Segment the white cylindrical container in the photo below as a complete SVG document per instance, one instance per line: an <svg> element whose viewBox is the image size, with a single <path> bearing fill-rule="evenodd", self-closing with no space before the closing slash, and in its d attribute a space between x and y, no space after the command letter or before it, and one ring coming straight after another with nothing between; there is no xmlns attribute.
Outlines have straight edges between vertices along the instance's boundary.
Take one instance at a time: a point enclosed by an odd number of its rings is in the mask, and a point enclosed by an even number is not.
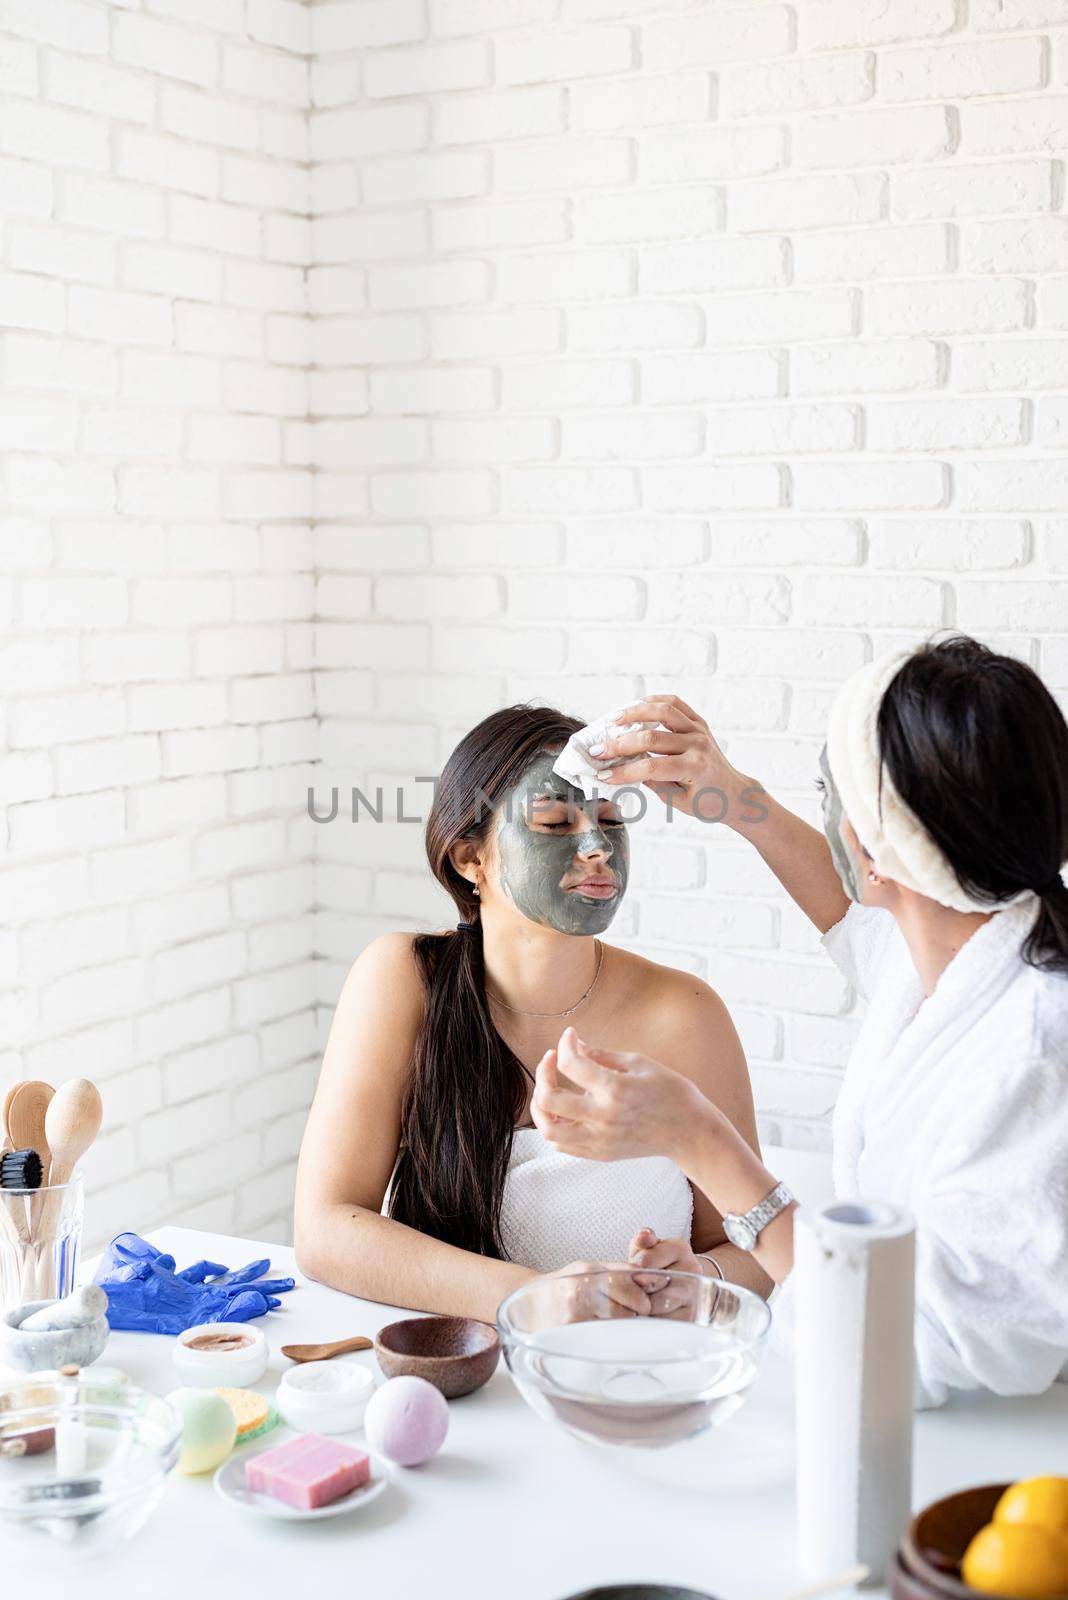
<svg viewBox="0 0 1068 1600"><path fill-rule="evenodd" d="M872 1582L881 1582L910 1518L914 1392L914 1220L909 1212L886 1203L840 1200L796 1212L793 1275L797 1436L797 1499L799 1558L804 1573L815 1579L862 1562L870 1569Z"/></svg>
<svg viewBox="0 0 1068 1600"><path fill-rule="evenodd" d="M187 1386L208 1388L223 1387L241 1388L256 1383L265 1371L268 1361L268 1346L263 1332L244 1322L219 1321L195 1326L178 1334L173 1350L174 1364Z"/></svg>
<svg viewBox="0 0 1068 1600"><path fill-rule="evenodd" d="M283 1420L296 1430L327 1434L341 1434L357 1430L362 1426L367 1406L375 1388L373 1375L367 1368L337 1361L320 1361L300 1364L286 1370L277 1388L276 1401Z"/></svg>

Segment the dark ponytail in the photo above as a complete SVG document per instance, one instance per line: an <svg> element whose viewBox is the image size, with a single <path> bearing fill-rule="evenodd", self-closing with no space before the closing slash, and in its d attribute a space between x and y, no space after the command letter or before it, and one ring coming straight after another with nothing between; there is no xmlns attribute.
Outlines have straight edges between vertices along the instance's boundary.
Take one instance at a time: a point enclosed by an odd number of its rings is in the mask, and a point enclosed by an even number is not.
<svg viewBox="0 0 1068 1600"><path fill-rule="evenodd" d="M490 715L464 737L445 765L427 821L425 843L431 870L453 899L465 926L447 934L417 934L412 949L424 986L426 1005L402 1110L401 1149L391 1189L389 1215L435 1238L486 1256L504 1258L499 1218L514 1126L525 1102L528 1074L495 1028L486 999L479 901L470 883L453 867L448 852L461 839L486 840L496 807L540 752L562 745L583 723L549 708L513 706Z"/></svg>
<svg viewBox="0 0 1068 1600"><path fill-rule="evenodd" d="M1068 974L1068 890L1059 874L1068 854L1068 724L1051 694L1031 667L960 635L922 648L905 663L889 685L880 706L877 729L881 757L896 788L952 866L962 887L976 900L992 907L1027 888L1040 894L1039 910L1023 950L1026 961L1041 969Z"/></svg>

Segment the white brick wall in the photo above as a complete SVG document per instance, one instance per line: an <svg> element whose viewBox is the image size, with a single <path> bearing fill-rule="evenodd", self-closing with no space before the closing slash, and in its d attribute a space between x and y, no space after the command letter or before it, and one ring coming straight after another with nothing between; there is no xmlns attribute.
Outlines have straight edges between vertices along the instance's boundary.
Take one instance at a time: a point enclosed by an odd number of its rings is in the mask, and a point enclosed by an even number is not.
<svg viewBox="0 0 1068 1600"><path fill-rule="evenodd" d="M459 735L489 708L532 695L585 715L647 689L675 689L705 712L739 762L812 817L812 780L833 685L876 650L958 624L1026 657L1068 700L1068 229L1064 215L1068 3L1046 0L943 0L440 0L380 7L367 0L320 0L312 7L312 188L318 258L346 270L350 304L320 303L311 396L325 473L345 469L349 485L315 527L324 649L316 686L324 725L319 784L388 783L438 768ZM635 829L633 889L613 937L708 977L735 1009L749 1050L765 1130L789 1142L820 1144L855 1027L855 1000L760 861L712 828L649 819ZM417 828L338 824L319 840L319 995L326 1018L353 949L383 929L446 915L423 870ZM371 580L368 626L358 641L340 629L354 572Z"/></svg>
<svg viewBox="0 0 1068 1600"><path fill-rule="evenodd" d="M89 1238L170 1218L270 1237L285 1235L295 1144L292 1113L306 1105L317 1067L312 968L313 838L302 803L318 740L311 662L313 586L310 474L285 431L307 415L306 256L295 250L293 228L307 229L308 7L274 0L139 0L121 7L95 0L0 0L0 341L3 520L0 526L3 693L3 1016L0 1078L95 1076L107 1105L104 1133L89 1158Z"/></svg>
<svg viewBox="0 0 1068 1600"><path fill-rule="evenodd" d="M1025 656L1068 696L1068 233L1064 213L1068 3L1053 0L483 0L0 0L0 665L4 670L0 1080L93 1073L104 1084L109 1120L92 1162L91 1234L174 1218L276 1238L286 1234L294 1153L332 1006L352 956L376 932L439 920L416 826L311 825L302 811L306 783L402 787L410 815L460 733L497 704L535 696L587 715L646 689L672 688L704 709L738 761L811 814L813 769L833 684L876 649L957 623ZM709 978L735 1009L750 1053L765 1130L794 1143L821 1143L855 1022L854 1000L759 860L713 829L652 816L635 830L633 892L612 936Z"/></svg>

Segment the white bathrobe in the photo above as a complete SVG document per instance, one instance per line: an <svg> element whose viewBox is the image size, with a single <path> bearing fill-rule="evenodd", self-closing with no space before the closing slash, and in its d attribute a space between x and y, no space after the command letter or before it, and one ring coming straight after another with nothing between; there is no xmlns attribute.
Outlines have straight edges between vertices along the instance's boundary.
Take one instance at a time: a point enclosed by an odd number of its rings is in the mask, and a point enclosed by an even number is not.
<svg viewBox="0 0 1068 1600"><path fill-rule="evenodd" d="M917 1220L917 1400L920 1405L940 1405L951 1389L985 1388L1001 1394L1040 1393L1060 1374L1068 1358L1068 976L1044 973L1023 962L1020 948L1037 912L1037 897L1029 896L981 926L943 972L931 997L926 998L903 937L889 912L855 905L823 938L830 955L870 1003L842 1085L834 1120L834 1179L839 1196L890 1200L911 1208Z"/></svg>

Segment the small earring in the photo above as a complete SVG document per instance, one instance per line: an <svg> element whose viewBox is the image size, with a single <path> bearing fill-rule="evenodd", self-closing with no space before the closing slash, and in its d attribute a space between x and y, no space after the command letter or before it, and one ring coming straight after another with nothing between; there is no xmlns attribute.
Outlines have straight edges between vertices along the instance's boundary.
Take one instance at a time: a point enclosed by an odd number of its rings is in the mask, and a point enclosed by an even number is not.
<svg viewBox="0 0 1068 1600"><path fill-rule="evenodd" d="M873 884L879 884L881 881L873 869L868 875L868 880Z"/></svg>
<svg viewBox="0 0 1068 1600"><path fill-rule="evenodd" d="M480 891L477 885L472 887L472 892L474 896L479 897L480 895Z"/></svg>

